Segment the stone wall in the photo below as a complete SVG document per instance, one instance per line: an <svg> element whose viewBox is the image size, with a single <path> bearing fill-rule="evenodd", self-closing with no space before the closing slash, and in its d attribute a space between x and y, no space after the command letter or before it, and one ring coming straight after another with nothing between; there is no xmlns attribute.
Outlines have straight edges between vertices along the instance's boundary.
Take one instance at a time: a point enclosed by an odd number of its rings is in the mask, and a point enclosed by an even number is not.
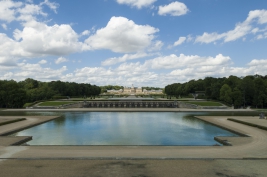
<svg viewBox="0 0 267 177"><path fill-rule="evenodd" d="M177 107L177 106L174 101L132 101L128 100L130 101L89 101L85 103L84 107L89 108L173 108Z"/></svg>

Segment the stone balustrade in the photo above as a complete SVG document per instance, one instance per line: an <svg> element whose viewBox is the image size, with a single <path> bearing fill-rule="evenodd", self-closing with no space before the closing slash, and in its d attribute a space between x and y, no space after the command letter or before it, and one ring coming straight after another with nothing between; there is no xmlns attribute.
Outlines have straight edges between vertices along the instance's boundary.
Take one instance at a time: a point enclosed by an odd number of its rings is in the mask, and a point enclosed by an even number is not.
<svg viewBox="0 0 267 177"><path fill-rule="evenodd" d="M82 107L89 108L173 108L177 107L177 103L176 105L174 101L131 101L127 100L129 101L92 101L84 102L84 106Z"/></svg>

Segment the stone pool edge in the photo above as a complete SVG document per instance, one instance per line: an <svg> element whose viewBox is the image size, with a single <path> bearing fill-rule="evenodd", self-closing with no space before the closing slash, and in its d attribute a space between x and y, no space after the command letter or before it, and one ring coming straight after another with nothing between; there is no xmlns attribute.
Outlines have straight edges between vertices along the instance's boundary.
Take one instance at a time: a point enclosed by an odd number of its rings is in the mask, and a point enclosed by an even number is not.
<svg viewBox="0 0 267 177"><path fill-rule="evenodd" d="M23 136L14 137L10 137L7 135L11 135L18 132L29 128L34 127L39 125L53 120L60 117L61 116L0 116L0 118L25 118L25 120L17 122L11 123L12 124L3 125L4 129L0 129L0 146L2 145L7 146L11 146L20 145L29 141L32 140L32 136L27 136L21 137Z"/></svg>
<svg viewBox="0 0 267 177"><path fill-rule="evenodd" d="M234 142L232 146L0 146L0 159L53 159L128 159L206 159L252 159L266 159L267 155L266 151L267 147L267 135L266 131L226 120L230 116L197 116L202 119L206 119L212 122L221 123L222 125L248 135L251 137L229 138L229 140ZM5 153L9 153L16 152L6 158ZM255 117L251 118L255 120Z"/></svg>

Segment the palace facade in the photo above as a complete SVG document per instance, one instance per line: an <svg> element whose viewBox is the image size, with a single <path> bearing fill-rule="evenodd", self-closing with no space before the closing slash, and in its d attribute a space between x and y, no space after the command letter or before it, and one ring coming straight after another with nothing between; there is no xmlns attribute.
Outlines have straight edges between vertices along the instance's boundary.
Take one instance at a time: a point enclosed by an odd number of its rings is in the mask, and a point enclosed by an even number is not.
<svg viewBox="0 0 267 177"><path fill-rule="evenodd" d="M144 95L155 94L163 94L163 91L161 90L150 90L142 89L142 87L134 87L132 84L132 87L126 87L126 85L123 89L117 90L107 90L107 93L114 94L119 94L134 95L139 95L146 94Z"/></svg>

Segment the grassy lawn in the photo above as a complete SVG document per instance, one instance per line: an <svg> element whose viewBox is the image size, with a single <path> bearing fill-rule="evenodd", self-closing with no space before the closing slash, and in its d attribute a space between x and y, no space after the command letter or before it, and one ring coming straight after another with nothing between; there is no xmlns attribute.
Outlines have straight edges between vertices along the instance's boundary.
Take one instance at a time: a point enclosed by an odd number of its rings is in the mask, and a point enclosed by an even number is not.
<svg viewBox="0 0 267 177"><path fill-rule="evenodd" d="M267 112L267 109L259 109L253 108L253 110L260 112Z"/></svg>
<svg viewBox="0 0 267 177"><path fill-rule="evenodd" d="M57 102L47 101L49 102L44 102L38 105L39 106L58 106L72 103L76 103L73 101L69 102L67 101Z"/></svg>
<svg viewBox="0 0 267 177"><path fill-rule="evenodd" d="M223 106L221 103L217 102L211 102L209 101L205 102L201 102L197 101L195 102L191 101L189 102L185 102L188 103L193 104L201 106Z"/></svg>
<svg viewBox="0 0 267 177"><path fill-rule="evenodd" d="M28 107L34 103L25 103L23 107L24 108Z"/></svg>

